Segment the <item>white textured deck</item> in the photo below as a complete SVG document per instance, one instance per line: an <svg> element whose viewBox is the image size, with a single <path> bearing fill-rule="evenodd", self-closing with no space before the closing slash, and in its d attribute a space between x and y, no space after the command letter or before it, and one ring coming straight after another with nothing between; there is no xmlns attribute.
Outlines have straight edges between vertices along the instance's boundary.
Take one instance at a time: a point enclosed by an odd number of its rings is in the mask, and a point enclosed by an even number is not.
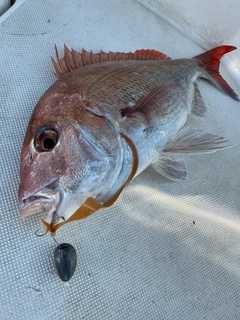
<svg viewBox="0 0 240 320"><path fill-rule="evenodd" d="M163 319L218 319L240 319L240 142L240 103L234 101L206 83L200 82L200 89L209 110L206 118L191 118L188 124L226 137L237 146L211 155L196 155L186 157L188 169L188 181L177 183L167 181L150 168L135 179L125 190L115 205L110 208L97 212L85 220L69 224L58 231L56 238L59 242L69 242L77 249L78 265L73 278L67 283L61 282L56 272L53 259L53 252L56 245L49 235L36 238L35 231L42 227L39 216L21 221L18 210L17 193L19 178L19 156L27 124L35 104L43 93L55 80L49 56L54 54L54 43L62 51L63 43L76 49L126 51L144 48L151 48L162 51L173 58L194 56L203 52L200 47L136 1L98 0L66 1L60 0L22 1L11 14L4 14L0 24L0 170L0 239L1 243L0 264L0 319L7 320L35 319L39 320L48 319L108 319L154 320ZM240 95L240 89L232 81L230 75L226 73L226 78ZM234 54L240 56L240 49Z"/></svg>

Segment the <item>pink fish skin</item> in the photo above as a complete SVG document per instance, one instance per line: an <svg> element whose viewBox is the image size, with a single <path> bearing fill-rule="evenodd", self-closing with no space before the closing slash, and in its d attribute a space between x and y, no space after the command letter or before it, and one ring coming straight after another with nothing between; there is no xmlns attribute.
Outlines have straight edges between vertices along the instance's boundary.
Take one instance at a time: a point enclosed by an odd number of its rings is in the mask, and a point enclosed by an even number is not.
<svg viewBox="0 0 240 320"><path fill-rule="evenodd" d="M46 212L45 226L53 233L61 226L71 221L84 218L98 209L111 205L131 179L152 164L157 171L166 177L175 181L186 179L187 173L182 153L195 153L212 152L230 146L226 139L194 128L184 127L189 114L194 113L201 116L207 111L196 82L199 77L206 78L235 100L240 99L218 72L221 56L237 48L230 46L220 46L190 59L178 59L172 60L163 53L152 50L138 50L133 53L106 53L101 51L97 54L83 50L79 53L64 46L64 57L60 59L56 49L57 62L52 59L58 79L42 96L36 106L29 122L21 153L20 183L18 196L20 205L20 213L23 218L42 212Z"/></svg>

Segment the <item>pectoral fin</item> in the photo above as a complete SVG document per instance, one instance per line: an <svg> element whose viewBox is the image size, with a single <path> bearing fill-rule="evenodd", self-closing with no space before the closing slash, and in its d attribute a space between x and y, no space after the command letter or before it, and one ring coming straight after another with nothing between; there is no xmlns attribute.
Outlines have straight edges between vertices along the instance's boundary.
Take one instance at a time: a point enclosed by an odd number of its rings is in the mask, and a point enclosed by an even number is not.
<svg viewBox="0 0 240 320"><path fill-rule="evenodd" d="M122 110L122 115L128 117L140 117L143 122L147 123L151 120L156 118L163 117L168 114L172 103L172 99L177 95L181 95L181 88L175 83L167 83L153 89L141 97L133 107L127 107Z"/></svg>
<svg viewBox="0 0 240 320"><path fill-rule="evenodd" d="M205 132L205 131L189 127L186 127L180 131L175 137L166 147L163 152L174 153L211 153L224 148L230 147L229 141L223 137L209 133Z"/></svg>
<svg viewBox="0 0 240 320"><path fill-rule="evenodd" d="M152 165L157 172L158 172L165 177L169 179L174 181L185 180L187 177L187 171L184 159L182 156L173 155L175 156L166 155L162 154Z"/></svg>

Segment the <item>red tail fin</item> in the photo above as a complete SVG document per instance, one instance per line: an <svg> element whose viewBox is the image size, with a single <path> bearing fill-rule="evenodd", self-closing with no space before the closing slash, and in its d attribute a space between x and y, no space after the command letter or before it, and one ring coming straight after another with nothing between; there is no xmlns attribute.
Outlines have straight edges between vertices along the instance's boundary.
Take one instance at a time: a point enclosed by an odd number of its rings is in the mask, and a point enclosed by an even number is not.
<svg viewBox="0 0 240 320"><path fill-rule="evenodd" d="M206 70L206 71L210 77L208 77L208 79L213 81L213 82L219 89L223 91L234 99L240 101L239 97L238 96L222 77L219 73L219 69L220 61L221 57L226 53L230 52L236 49L237 48L233 46L223 45L225 46L220 46L210 50L204 53L194 57L196 59L199 61L201 67Z"/></svg>

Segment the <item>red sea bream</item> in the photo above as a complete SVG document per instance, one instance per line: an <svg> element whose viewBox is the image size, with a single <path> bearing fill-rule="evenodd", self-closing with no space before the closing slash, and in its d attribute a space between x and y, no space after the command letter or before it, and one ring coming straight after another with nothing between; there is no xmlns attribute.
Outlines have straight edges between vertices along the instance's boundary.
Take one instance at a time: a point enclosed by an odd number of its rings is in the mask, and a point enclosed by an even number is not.
<svg viewBox="0 0 240 320"><path fill-rule="evenodd" d="M21 216L25 218L44 211L47 217L43 221L48 230L53 233L65 223L86 217L98 209L112 205L126 185L151 164L162 175L173 180L184 180L187 175L185 163L182 154L212 152L230 145L228 141L222 137L193 128L184 126L190 112L201 116L207 111L197 85L198 78L202 77L208 79L219 89L234 99L240 100L218 72L221 56L237 48L230 46L221 46L189 59L178 59L172 60L162 53L154 50L138 50L133 53L94 53L83 50L81 54L64 46L64 57L60 59L56 50L57 60L53 62L58 79L44 94L36 105L29 123L22 149L19 194Z"/></svg>

